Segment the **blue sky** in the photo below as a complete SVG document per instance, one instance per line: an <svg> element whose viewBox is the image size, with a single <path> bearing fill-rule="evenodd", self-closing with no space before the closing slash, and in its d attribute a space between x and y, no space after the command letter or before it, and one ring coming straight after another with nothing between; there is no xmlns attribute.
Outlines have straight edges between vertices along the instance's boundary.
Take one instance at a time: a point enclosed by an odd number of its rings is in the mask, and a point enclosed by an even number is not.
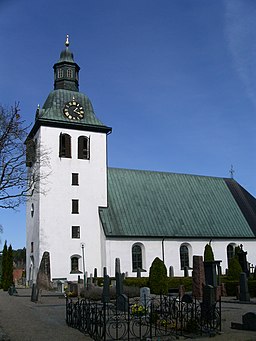
<svg viewBox="0 0 256 341"><path fill-rule="evenodd" d="M256 196L256 167L255 149L256 99L256 2L251 0L77 0L72 2L65 0L0 0L0 101L2 105L12 105L16 101L20 102L21 114L29 124L33 122L37 104L42 106L53 86L53 66L64 46L66 33L70 35L70 48L74 54L75 60L80 66L80 90L88 95L91 100L97 115L105 124L112 127L113 131L108 140L108 166L227 177L232 163L235 169L234 178L251 193ZM18 212L0 211L0 222L3 226L2 242L6 239L15 248L25 247L25 212L22 206Z"/></svg>

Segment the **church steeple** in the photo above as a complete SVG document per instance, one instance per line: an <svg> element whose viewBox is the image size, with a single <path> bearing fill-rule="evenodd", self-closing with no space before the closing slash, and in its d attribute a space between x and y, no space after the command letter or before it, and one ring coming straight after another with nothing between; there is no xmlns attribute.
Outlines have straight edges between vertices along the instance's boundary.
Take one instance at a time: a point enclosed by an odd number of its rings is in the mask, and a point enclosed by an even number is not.
<svg viewBox="0 0 256 341"><path fill-rule="evenodd" d="M76 91L79 91L79 84L78 80L80 67L74 61L73 53L69 50L69 37L67 34L65 45L65 49L61 52L59 61L58 62L54 64L53 69L54 67L54 90L61 89Z"/></svg>

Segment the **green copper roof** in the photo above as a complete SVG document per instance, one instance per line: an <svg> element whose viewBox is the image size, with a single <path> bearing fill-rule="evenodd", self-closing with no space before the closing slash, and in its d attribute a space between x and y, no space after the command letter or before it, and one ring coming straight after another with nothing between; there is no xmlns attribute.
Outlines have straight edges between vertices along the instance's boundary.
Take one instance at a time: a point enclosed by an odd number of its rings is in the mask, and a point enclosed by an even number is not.
<svg viewBox="0 0 256 341"><path fill-rule="evenodd" d="M173 237L177 238L202 237L211 238L254 237L252 230L223 178L179 174L159 172L119 169L109 168L108 173L108 208L100 208L100 216L106 235L110 236Z"/></svg>
<svg viewBox="0 0 256 341"><path fill-rule="evenodd" d="M66 117L63 112L64 105L68 102L74 99L82 105L84 109L84 118L75 121L76 124L81 125L91 125L104 126L102 122L97 118L95 114L91 103L88 97L84 94L79 92L61 89L53 90L48 96L42 108L37 115L36 119L43 120L55 121L69 123L74 123L74 122Z"/></svg>

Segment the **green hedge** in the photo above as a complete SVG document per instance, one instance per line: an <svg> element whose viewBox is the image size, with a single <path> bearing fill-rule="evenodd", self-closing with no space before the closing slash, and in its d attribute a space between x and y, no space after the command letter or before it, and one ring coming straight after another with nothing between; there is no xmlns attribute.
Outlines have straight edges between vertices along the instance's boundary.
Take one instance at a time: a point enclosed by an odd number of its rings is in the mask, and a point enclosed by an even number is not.
<svg viewBox="0 0 256 341"><path fill-rule="evenodd" d="M226 293L227 291L227 296L236 296L237 294L237 288L239 285L239 281L237 280L229 280L227 276L221 278L221 283L225 283ZM248 282L248 288L250 295L250 297L256 297L256 280L252 279L249 279Z"/></svg>
<svg viewBox="0 0 256 341"><path fill-rule="evenodd" d="M186 291L192 291L192 277L171 277L173 278L168 277L167 280L168 285L168 289L173 288L177 288L181 285L184 285ZM148 286L148 277L143 277L139 278L129 277L131 278L126 278L124 281L124 285L129 286L136 286L141 288L142 287Z"/></svg>

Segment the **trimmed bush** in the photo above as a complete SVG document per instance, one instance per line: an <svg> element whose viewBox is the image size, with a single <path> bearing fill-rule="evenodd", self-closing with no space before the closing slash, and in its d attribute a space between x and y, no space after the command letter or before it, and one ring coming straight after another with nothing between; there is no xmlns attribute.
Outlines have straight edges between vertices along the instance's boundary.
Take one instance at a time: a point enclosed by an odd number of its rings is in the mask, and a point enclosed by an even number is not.
<svg viewBox="0 0 256 341"><path fill-rule="evenodd" d="M156 294L166 294L168 290L167 274L167 270L165 265L163 261L156 257L153 262L150 268L149 277L149 285L151 293Z"/></svg>
<svg viewBox="0 0 256 341"><path fill-rule="evenodd" d="M206 244L205 246L204 253L204 260L205 262L210 261L214 261L214 256L212 248L210 244Z"/></svg>
<svg viewBox="0 0 256 341"><path fill-rule="evenodd" d="M240 264L237 258L237 256L236 256L232 258L229 263L228 275L228 279L233 280L238 280L239 282L240 276L241 271L242 273L242 269Z"/></svg>
<svg viewBox="0 0 256 341"><path fill-rule="evenodd" d="M143 277L139 278L135 277L124 278L123 284L126 286L132 286L140 288L149 286L148 285L148 281L149 281L148 277Z"/></svg>

